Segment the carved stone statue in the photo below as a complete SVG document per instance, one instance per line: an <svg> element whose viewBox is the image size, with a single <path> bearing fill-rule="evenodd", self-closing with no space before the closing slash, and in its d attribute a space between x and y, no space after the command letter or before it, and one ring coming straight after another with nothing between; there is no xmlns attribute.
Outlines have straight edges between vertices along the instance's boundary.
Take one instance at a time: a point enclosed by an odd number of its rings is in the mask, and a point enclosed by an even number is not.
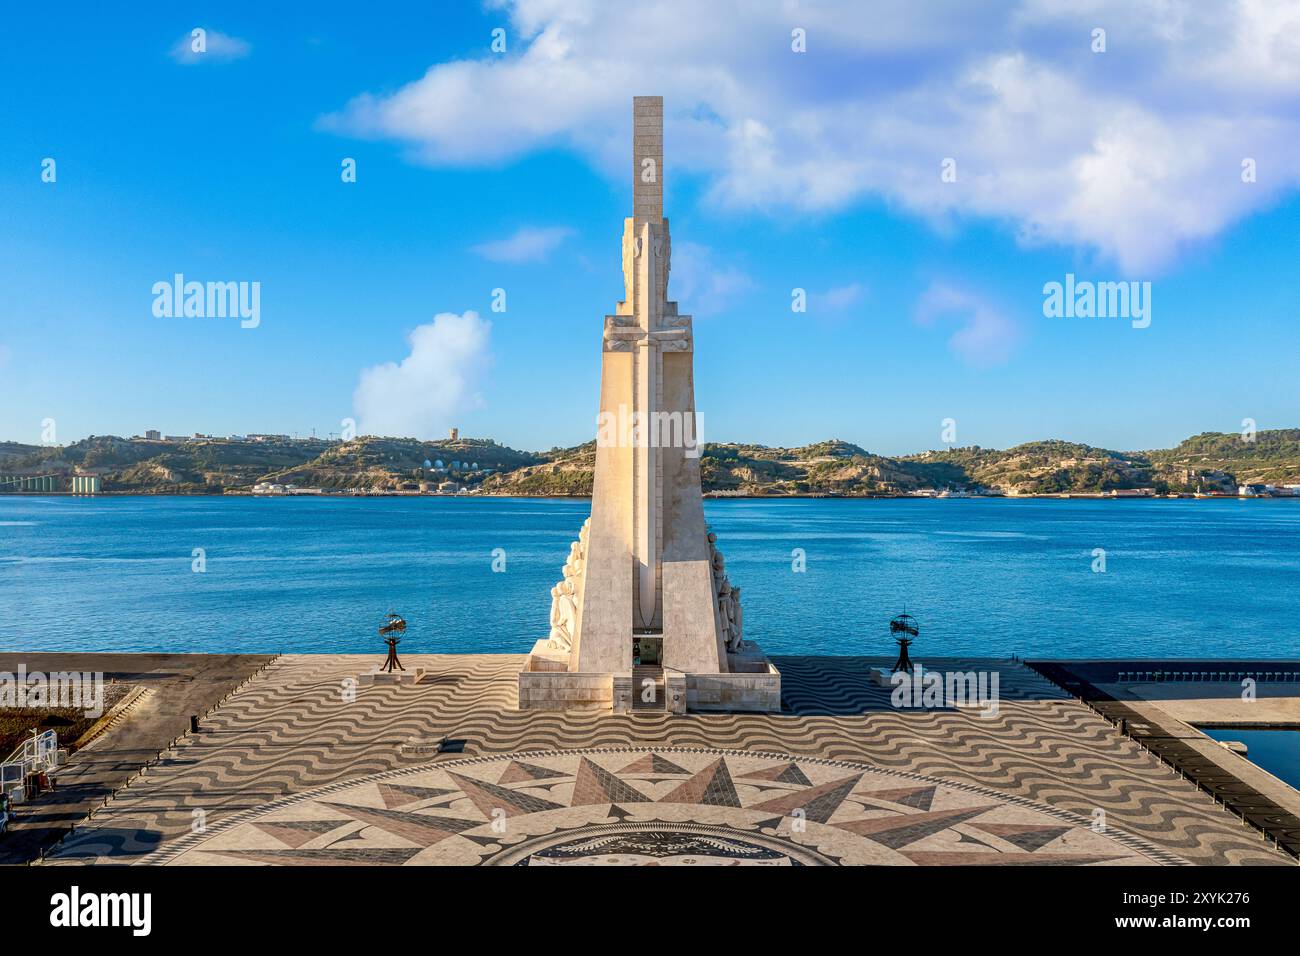
<svg viewBox="0 0 1300 956"><path fill-rule="evenodd" d="M550 630L547 647L556 650L567 651L571 650L572 635L568 630L568 623L565 619L561 587L558 583L551 590L552 602L550 616Z"/></svg>
<svg viewBox="0 0 1300 956"><path fill-rule="evenodd" d="M578 539L571 544L569 555L563 568L563 579L551 589L552 602L550 616L550 632L547 645L550 649L567 652L571 651L573 638L576 629L590 521L589 517L580 530Z"/></svg>
<svg viewBox="0 0 1300 956"><path fill-rule="evenodd" d="M572 647L572 639L576 629L577 609L574 583L567 578L552 588L551 630L548 641L549 648L561 651L570 651Z"/></svg>
<svg viewBox="0 0 1300 956"><path fill-rule="evenodd" d="M724 638L727 651L733 653L742 649L743 643L743 613L740 602L740 589L731 585L725 571L725 557L716 547L717 535L710 531L707 536L710 550L710 557L715 593L717 595L719 622L724 632Z"/></svg>

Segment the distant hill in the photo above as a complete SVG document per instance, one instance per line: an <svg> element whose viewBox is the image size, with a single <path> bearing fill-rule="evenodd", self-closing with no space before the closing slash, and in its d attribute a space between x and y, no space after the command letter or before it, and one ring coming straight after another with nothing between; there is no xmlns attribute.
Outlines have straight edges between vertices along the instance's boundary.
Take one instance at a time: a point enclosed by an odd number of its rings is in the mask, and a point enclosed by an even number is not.
<svg viewBox="0 0 1300 956"><path fill-rule="evenodd" d="M1141 453L1124 453L1058 440L1029 442L1005 450L985 449L975 446L911 456L902 461L944 470L930 472L937 484L964 480L967 484L1019 494L1083 493L1157 486L1160 491L1172 490L1161 484L1150 463ZM1195 490L1194 485L1184 490Z"/></svg>
<svg viewBox="0 0 1300 956"><path fill-rule="evenodd" d="M1246 443L1238 433L1199 435L1170 450L1122 452L1058 440L1036 441L1001 450L972 446L898 457L880 456L845 441L832 440L790 449L747 444L706 444L701 455L701 471L705 493L763 496L800 495L868 496L905 494L929 489L1012 494L1100 493L1115 490L1150 488L1156 493L1231 492L1244 483L1300 483L1300 430L1259 432L1254 443ZM483 489L504 494L589 494L594 463L594 442L576 449L550 455L546 464L495 476Z"/></svg>
<svg viewBox="0 0 1300 956"><path fill-rule="evenodd" d="M498 469L512 470L542 460L542 456L511 449L483 439L421 441L410 439L364 437L345 442L310 439L232 440L221 438L163 441L96 436L64 447L45 447L0 443L0 473L15 475L77 472L100 474L104 491L151 493L219 493L248 490L260 481L334 490L384 490L425 480L474 484ZM426 461L440 468L423 468Z"/></svg>
<svg viewBox="0 0 1300 956"><path fill-rule="evenodd" d="M0 470L4 469L13 461L23 459L42 450L41 446L28 445L14 442L0 442Z"/></svg>
<svg viewBox="0 0 1300 956"><path fill-rule="evenodd" d="M1282 429L1258 432L1253 442L1245 442L1240 434L1207 432L1188 438L1173 449L1149 452L1150 459L1157 467L1217 470L1232 474L1239 483L1256 483L1282 481L1294 483L1300 480L1300 429Z"/></svg>
<svg viewBox="0 0 1300 956"><path fill-rule="evenodd" d="M705 445L701 454L702 480L706 493L763 496L820 495L864 496L905 494L926 489L1019 494L1092 493L1148 487L1158 492L1230 491L1245 483L1300 483L1300 428L1259 432L1252 443L1235 433L1202 433L1170 449L1122 452L1059 440L1036 441L1001 450L973 446L894 457L876 455L856 445L835 439L795 448L730 443ZM259 481L330 490L372 491L419 488L420 482L452 484L485 493L536 496L583 496L591 494L596 449L594 441L573 448L536 452L518 451L486 439L422 440L366 436L345 442L320 439L274 439L239 441L222 438L163 441L96 436L65 446L44 447L0 441L0 475L98 473L105 492L182 493L248 492Z"/></svg>
<svg viewBox="0 0 1300 956"><path fill-rule="evenodd" d="M572 449L555 449L538 457L538 461L511 470L488 476L480 486L483 493L534 496L590 496L592 489L595 461L596 442L594 440Z"/></svg>

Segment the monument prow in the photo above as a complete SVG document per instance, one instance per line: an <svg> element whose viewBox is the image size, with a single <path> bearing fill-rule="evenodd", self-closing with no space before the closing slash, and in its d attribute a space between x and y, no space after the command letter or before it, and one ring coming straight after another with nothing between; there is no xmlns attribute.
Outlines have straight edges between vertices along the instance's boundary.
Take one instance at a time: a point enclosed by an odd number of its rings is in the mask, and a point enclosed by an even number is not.
<svg viewBox="0 0 1300 956"><path fill-rule="evenodd" d="M626 296L604 322L597 444L591 515L571 547L561 581L552 590L551 635L537 643L519 680L520 709L611 708L615 710L780 710L780 675L753 643L744 641L739 589L731 585L703 512L699 455L702 449L694 397L692 320L667 298L671 263L670 227L663 215L663 98L633 97L633 215L624 221L621 252Z"/></svg>

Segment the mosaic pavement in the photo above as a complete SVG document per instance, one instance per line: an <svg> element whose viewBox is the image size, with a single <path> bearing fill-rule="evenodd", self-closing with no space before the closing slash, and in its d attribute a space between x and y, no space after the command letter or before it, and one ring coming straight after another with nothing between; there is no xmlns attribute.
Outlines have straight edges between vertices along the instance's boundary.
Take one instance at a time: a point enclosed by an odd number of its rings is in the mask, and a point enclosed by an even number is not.
<svg viewBox="0 0 1300 956"><path fill-rule="evenodd" d="M808 863L829 860L911 863L950 861L921 854L1003 854L1018 862L1170 862L1293 865L1249 828L1105 721L1028 669L1008 662L927 660L929 666L952 670L1000 669L1002 703L997 717L964 710L896 710L868 677L869 658L781 657L785 713L685 715L517 712L514 681L521 655L403 656L407 665L427 668L420 685L349 688L348 679L377 663L374 656L306 655L282 657L227 700L214 714L65 839L47 863L302 862L324 851L334 862L361 851L389 862L561 862L607 858L718 859L703 848L732 847L733 859ZM816 801L809 789L857 777L824 821L805 806L806 830L797 841L789 829L799 800ZM432 735L449 737L448 754L404 753L402 742ZM933 794L894 802L878 792L933 788ZM1030 834L1035 826L1065 830L1034 848ZM507 817L507 844L489 827L497 808ZM563 837L600 843L583 858ZM950 811L955 816L903 822L899 817ZM917 841L897 842L915 823L925 830ZM434 839L455 826L466 838ZM1105 821L1104 835L1089 830L1090 821ZM760 806L785 799L788 810ZM563 776L526 777L542 769Z"/></svg>
<svg viewBox="0 0 1300 956"><path fill-rule="evenodd" d="M1118 832L1095 833L1085 821L981 788L966 787L839 762L737 752L623 749L456 760L433 769L400 770L352 784L336 785L237 816L214 831L183 840L153 861L184 864L363 865L807 865L900 864L909 865L1018 864L1069 865L1178 863L1177 858Z"/></svg>

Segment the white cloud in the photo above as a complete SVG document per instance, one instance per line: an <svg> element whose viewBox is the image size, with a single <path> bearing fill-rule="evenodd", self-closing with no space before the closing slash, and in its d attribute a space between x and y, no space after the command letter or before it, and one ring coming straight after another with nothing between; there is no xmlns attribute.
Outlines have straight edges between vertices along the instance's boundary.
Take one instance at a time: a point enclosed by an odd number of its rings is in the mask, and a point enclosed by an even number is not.
<svg viewBox="0 0 1300 956"><path fill-rule="evenodd" d="M714 204L766 210L838 210L868 196L882 196L903 209L939 222L970 215L1009 221L1025 244L1053 242L1095 250L1130 272L1160 269L1185 246L1216 235L1300 185L1300 0L1239 0L1218 5L1182 0L1020 0L1010 3L827 0L799 5L679 0L632 4L547 0L500 0L510 19L511 55L445 62L391 94L361 95L322 123L340 132L404 142L422 162L460 164L495 162L556 145L579 150L614 178L628 175L629 97L640 92L665 95L669 185L676 167L705 175ZM1242 184L1239 165L1246 156L1258 162L1259 182ZM939 165L946 156L958 160L958 182L940 182ZM789 52L792 27L807 30L807 53ZM1091 53L1091 29L1107 28L1107 53Z"/></svg>
<svg viewBox="0 0 1300 956"><path fill-rule="evenodd" d="M485 242L471 247L471 251L490 261L510 263L540 262L545 260L564 240L573 234L573 230L566 227L534 227L524 226L507 238Z"/></svg>
<svg viewBox="0 0 1300 956"><path fill-rule="evenodd" d="M690 242L672 244L668 297L679 302L684 313L702 316L714 315L727 310L737 298L754 286L751 277L737 266L719 262L713 250L701 244Z"/></svg>
<svg viewBox="0 0 1300 956"><path fill-rule="evenodd" d="M168 55L177 62L188 65L192 65L207 62L223 62L247 57L251 51L251 46L246 40L211 29L200 27L183 35L173 46ZM196 36L195 31L202 31L202 36Z"/></svg>
<svg viewBox="0 0 1300 956"><path fill-rule="evenodd" d="M489 349L491 325L472 310L462 314L438 313L430 323L415 328L409 336L410 354L399 363L389 362L363 369L352 400L360 434L400 437L429 438L445 433L457 414L483 404L478 389L491 360Z"/></svg>
<svg viewBox="0 0 1300 956"><path fill-rule="evenodd" d="M835 313L840 312L858 303L863 297L865 290L860 283L854 282L846 285L832 288L824 292L809 294L811 310L814 314L821 313Z"/></svg>
<svg viewBox="0 0 1300 956"><path fill-rule="evenodd" d="M957 322L959 327L948 340L948 347L969 365L985 368L1004 363L1009 359L1020 339L1020 329L1000 309L976 293L943 283L935 283L928 288L919 301L915 320L924 327L933 327L942 322Z"/></svg>

